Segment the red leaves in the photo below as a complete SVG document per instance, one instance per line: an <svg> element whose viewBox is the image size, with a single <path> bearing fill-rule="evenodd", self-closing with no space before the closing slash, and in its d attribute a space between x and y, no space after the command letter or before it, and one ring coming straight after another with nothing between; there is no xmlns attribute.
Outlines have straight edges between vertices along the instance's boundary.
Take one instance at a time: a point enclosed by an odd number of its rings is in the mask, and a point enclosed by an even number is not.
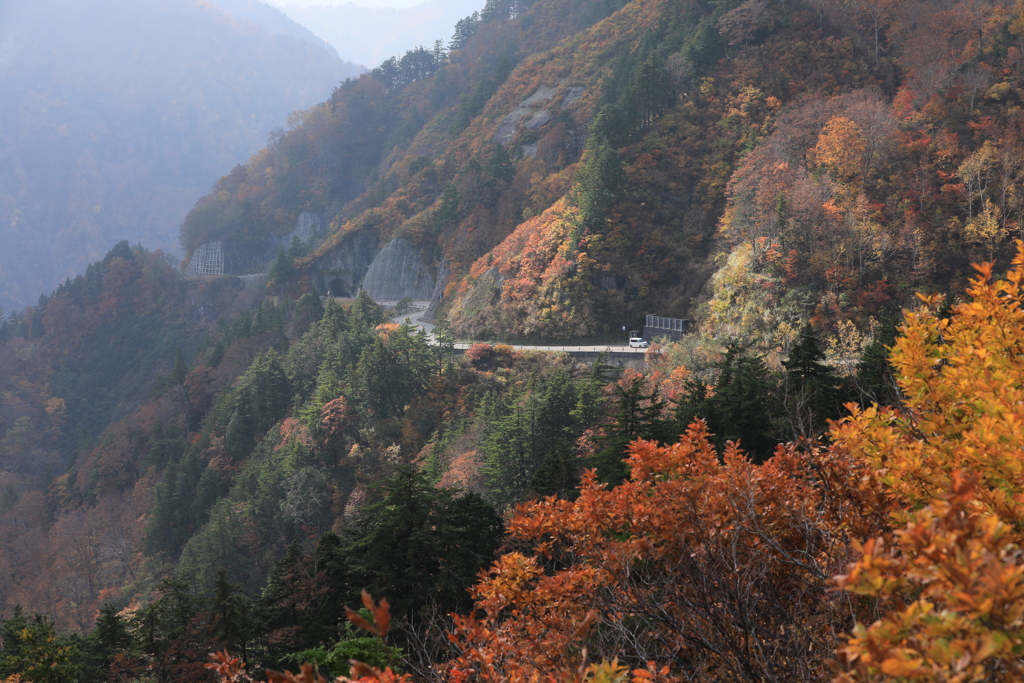
<svg viewBox="0 0 1024 683"><path fill-rule="evenodd" d="M510 553L499 559L474 591L482 618L458 618L455 641L463 654L448 672L453 680L468 676L478 681L573 680L626 680L626 670L613 672L609 659L638 662L649 657L687 667L688 677L729 679L740 676L743 648L756 647L790 653L785 657L752 665L765 677L780 676L798 665L822 672L836 642L831 635L846 617L834 610L825 580L848 552L842 536L847 508L833 504L819 482L854 482L861 479L850 460L821 450L806 454L783 448L766 465L754 466L735 445L728 446L723 463L709 442L705 424L699 421L672 447L638 440L629 449L630 480L610 490L586 472L576 502L550 498L519 507L508 528L517 545L532 546L532 554ZM653 664L633 672L633 680L658 680L671 675ZM587 666L587 651L607 661ZM758 596L769 596L771 608Z"/></svg>
<svg viewBox="0 0 1024 683"><path fill-rule="evenodd" d="M369 593L363 589L361 596L364 607L372 614L373 618L372 624L365 619L356 612L347 607L345 609L347 618L356 626L381 638L385 638L390 626L390 608L387 599L382 599L379 603L375 603Z"/></svg>
<svg viewBox="0 0 1024 683"><path fill-rule="evenodd" d="M372 615L373 620L372 624L351 609L346 608L346 613L350 621L361 628L381 638L385 638L390 626L390 613L388 601L384 598L377 604L365 590L361 593L363 605ZM350 677L338 676L333 683L411 683L411 676L407 674L397 675L389 667L382 671L364 663L353 660L351 664ZM221 651L211 655L212 662L204 666L217 675L220 683L260 683L249 676L245 670L245 664L225 651ZM301 664L300 673L266 671L267 683L330 683L320 675L312 664Z"/></svg>

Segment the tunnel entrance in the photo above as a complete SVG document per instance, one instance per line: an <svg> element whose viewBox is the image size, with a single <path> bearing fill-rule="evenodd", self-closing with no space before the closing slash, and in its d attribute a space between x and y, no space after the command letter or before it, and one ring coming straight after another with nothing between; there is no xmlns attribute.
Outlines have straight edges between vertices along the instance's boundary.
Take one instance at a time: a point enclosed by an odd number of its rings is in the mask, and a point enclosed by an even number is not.
<svg viewBox="0 0 1024 683"><path fill-rule="evenodd" d="M327 285L328 295L332 297L349 298L350 294L348 283L341 278L334 278Z"/></svg>

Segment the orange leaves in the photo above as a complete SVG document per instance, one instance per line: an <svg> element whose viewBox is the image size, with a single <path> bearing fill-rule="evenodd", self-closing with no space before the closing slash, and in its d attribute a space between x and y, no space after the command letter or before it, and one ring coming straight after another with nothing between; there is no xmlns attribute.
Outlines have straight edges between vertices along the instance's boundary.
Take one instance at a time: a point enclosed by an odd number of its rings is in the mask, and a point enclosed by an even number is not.
<svg viewBox="0 0 1024 683"><path fill-rule="evenodd" d="M938 298L923 296L924 310L905 313L905 326L891 356L904 396L904 410L869 408L833 428L834 451L857 454L875 469L882 496L890 498L904 527L890 540L875 539L857 548L861 556L836 583L856 594L880 599L890 612L870 626L858 625L840 654L849 669L835 681L1016 681L1024 674L1024 566L1021 562L1024 521L1024 311L1024 244L1018 244L1019 252L1004 280L993 281L991 264L981 265L968 291L971 300L954 307L952 318L937 317Z"/></svg>
<svg viewBox="0 0 1024 683"><path fill-rule="evenodd" d="M898 535L898 545L886 550L880 541L865 543L862 559L836 581L839 586L865 596L884 596L912 586L915 599L869 627L858 626L848 644L839 650L850 671L836 679L837 683L894 679L914 681L975 680L1019 681L1024 672L1024 665L1019 656L1021 644L1020 628L1024 621L1024 569L1019 562L1019 549L1009 528L993 516L972 512L976 482L958 472L950 493L918 512Z"/></svg>
<svg viewBox="0 0 1024 683"><path fill-rule="evenodd" d="M381 638L386 637L390 627L390 608L387 599L382 599L379 603L375 603L369 593L363 589L361 596L363 606L374 616L372 624L350 608L346 607L346 617L356 626Z"/></svg>
<svg viewBox="0 0 1024 683"><path fill-rule="evenodd" d="M756 467L732 444L720 462L703 422L696 422L677 445L663 446L639 440L629 447L630 479L612 490L597 482L594 472L586 472L575 502L550 498L520 506L508 527L513 545L530 550L510 553L498 560L474 591L481 617L459 619L453 640L463 653L449 671L453 680L472 676L476 680L626 680L626 671L606 662L616 656L628 666L641 666L632 673L633 681L662 679L671 675L647 660L688 667L687 678L733 680L752 667L758 677L785 676L801 667L822 673L835 644L831 632L842 627L824 582L846 554L842 533L849 510L824 493L854 491L861 475L846 458L823 451L804 453L782 448L769 463ZM750 659L750 649L784 654ZM587 652L606 661L587 669Z"/></svg>
<svg viewBox="0 0 1024 683"><path fill-rule="evenodd" d="M821 164L828 167L839 179L847 180L861 173L867 148L861 127L852 120L844 116L832 116L824 126L815 147L810 150L811 155Z"/></svg>
<svg viewBox="0 0 1024 683"><path fill-rule="evenodd" d="M1019 406L1024 405L1024 359L1021 340L1024 335L1024 288L1024 252L1019 253L1004 281L991 281L991 266L981 266L968 291L972 301L954 307L954 317L940 320L934 312L939 300L925 297L925 310L907 313L903 337L896 342L892 358L905 399L905 411L880 410L858 411L832 433L837 447L861 453L874 468L887 488L908 507L921 507L951 489L953 472L963 468L979 477L978 503L1015 526L1024 521L1024 500L1017 500L1024 484L1024 416Z"/></svg>

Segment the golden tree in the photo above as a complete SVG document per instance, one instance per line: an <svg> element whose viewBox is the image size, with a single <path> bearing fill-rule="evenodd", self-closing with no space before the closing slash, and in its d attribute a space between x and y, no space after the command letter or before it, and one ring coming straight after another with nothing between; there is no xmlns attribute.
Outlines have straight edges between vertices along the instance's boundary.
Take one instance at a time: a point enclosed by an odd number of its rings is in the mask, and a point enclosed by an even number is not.
<svg viewBox="0 0 1024 683"><path fill-rule="evenodd" d="M903 408L855 410L853 416L833 430L834 449L867 459L881 487L895 504L894 519L906 525L891 538L872 539L861 546L862 557L836 582L846 590L881 600L888 613L869 627L860 623L840 654L848 668L836 681L1018 681L1024 675L1024 462L1024 245L1018 242L1018 254L1005 278L993 280L991 264L981 265L968 290L970 301L956 306L950 319L937 315L938 297L924 297L925 310L906 314L906 325L891 354L905 399Z"/></svg>

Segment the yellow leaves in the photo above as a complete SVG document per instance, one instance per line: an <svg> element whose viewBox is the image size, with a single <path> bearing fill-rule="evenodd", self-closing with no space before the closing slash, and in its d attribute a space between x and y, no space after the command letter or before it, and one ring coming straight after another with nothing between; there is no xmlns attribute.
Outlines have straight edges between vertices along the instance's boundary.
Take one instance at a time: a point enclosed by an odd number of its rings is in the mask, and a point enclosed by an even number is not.
<svg viewBox="0 0 1024 683"><path fill-rule="evenodd" d="M900 677L904 677L918 672L921 668L924 660L918 655L912 651L906 650L898 650L893 653L895 655L884 660L881 665L882 672L889 676Z"/></svg>
<svg viewBox="0 0 1024 683"><path fill-rule="evenodd" d="M874 539L854 548L861 556L835 583L847 591L880 599L886 616L868 627L860 625L839 653L849 670L835 681L1017 681L1024 676L1024 567L1020 561L1024 536L1024 313L1021 284L1024 279L1024 244L1018 244L1018 253L1006 278L993 282L991 264L981 265L968 291L971 301L956 306L950 319L937 318L937 297L922 297L925 309L906 313L903 333L891 355L905 399L903 410L873 408L857 412L833 430L834 449L863 457L874 469L884 496L892 498L903 526L889 545Z"/></svg>
<svg viewBox="0 0 1024 683"><path fill-rule="evenodd" d="M826 123L819 136L817 144L809 152L818 163L827 167L839 180L850 180L862 171L864 159L867 152L867 146L861 127L851 119L843 116L834 116Z"/></svg>

